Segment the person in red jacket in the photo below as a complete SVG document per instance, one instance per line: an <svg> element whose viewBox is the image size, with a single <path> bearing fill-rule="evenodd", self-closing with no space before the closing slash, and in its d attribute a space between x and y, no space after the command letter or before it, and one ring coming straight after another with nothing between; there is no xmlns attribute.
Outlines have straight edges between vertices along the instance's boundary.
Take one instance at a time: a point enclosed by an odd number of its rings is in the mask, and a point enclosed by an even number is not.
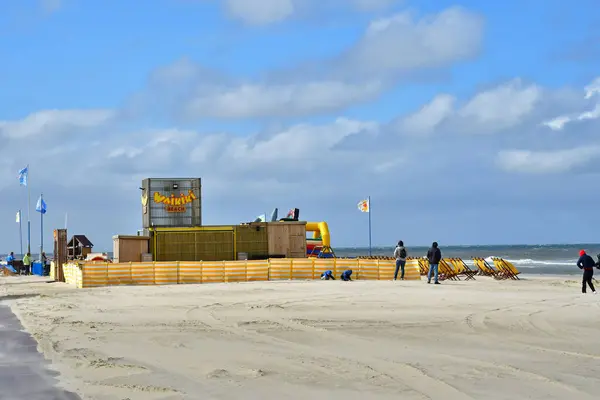
<svg viewBox="0 0 600 400"><path fill-rule="evenodd" d="M593 268L598 265L591 256L587 255L584 250L580 250L579 254L580 256L577 262L578 267L583 270L582 289L582 293L586 294L586 286L589 286L593 293L596 294L595 288L592 281L593 275Z"/></svg>

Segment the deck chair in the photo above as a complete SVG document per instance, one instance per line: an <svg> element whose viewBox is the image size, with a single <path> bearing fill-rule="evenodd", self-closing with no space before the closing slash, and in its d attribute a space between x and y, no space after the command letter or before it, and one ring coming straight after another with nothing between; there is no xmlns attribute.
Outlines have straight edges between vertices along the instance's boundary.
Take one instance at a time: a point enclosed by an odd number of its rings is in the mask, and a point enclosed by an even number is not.
<svg viewBox="0 0 600 400"><path fill-rule="evenodd" d="M508 279L519 280L518 276L517 275L521 273L515 268L513 264L501 258L493 258L494 266L495 264L496 269L501 270L502 270L504 274Z"/></svg>
<svg viewBox="0 0 600 400"><path fill-rule="evenodd" d="M446 259L441 259L438 266L439 272L440 280L447 280L445 279L454 280L460 280L460 279L457 272L453 267L452 265L448 263Z"/></svg>
<svg viewBox="0 0 600 400"><path fill-rule="evenodd" d="M449 261L453 264L455 269L460 275L464 275L465 276L465 280L475 280L475 275L480 271L476 270L472 270L462 259L458 258L450 258Z"/></svg>
<svg viewBox="0 0 600 400"><path fill-rule="evenodd" d="M499 271L496 270L487 263L484 258L473 257L473 260L479 271L479 274L485 276L490 276L498 280L506 279L505 275Z"/></svg>
<svg viewBox="0 0 600 400"><path fill-rule="evenodd" d="M504 278L505 279L514 279L514 278L511 271L509 270L507 266L497 260L493 260L494 266L494 267Z"/></svg>
<svg viewBox="0 0 600 400"><path fill-rule="evenodd" d="M519 280L518 276L521 272L514 266L514 264L506 260L502 259L503 263L506 265L513 275L516 280Z"/></svg>

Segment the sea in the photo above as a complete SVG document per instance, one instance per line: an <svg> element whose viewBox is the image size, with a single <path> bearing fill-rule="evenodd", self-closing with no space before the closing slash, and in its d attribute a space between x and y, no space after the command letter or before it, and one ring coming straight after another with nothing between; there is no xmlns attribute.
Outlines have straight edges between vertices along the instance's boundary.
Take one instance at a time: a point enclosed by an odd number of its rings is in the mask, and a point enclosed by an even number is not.
<svg viewBox="0 0 600 400"><path fill-rule="evenodd" d="M556 274L576 275L581 273L576 264L581 249L583 249L597 261L600 254L600 244L548 244L546 245L482 245L446 246L440 245L443 257L448 258L453 257L463 259L467 265L473 265L472 257L481 257L489 260L493 257L500 257L513 263L522 273L551 275ZM353 257L369 255L369 249L364 247L339 247L333 249L337 257ZM406 245L408 255L414 257L425 256L429 247ZM393 256L394 247L372 247L371 254L375 256ZM0 254L0 259L5 260L7 254ZM32 254L34 259L38 258L38 254ZM112 253L108 251L108 256L112 258ZM53 254L46 254L51 258Z"/></svg>
<svg viewBox="0 0 600 400"><path fill-rule="evenodd" d="M467 265L473 266L472 257L478 257L490 260L494 257L500 257L513 263L522 273L551 275L556 274L576 275L582 273L576 265L580 249L583 249L597 261L600 254L600 244L549 244L545 245L514 245L446 246L440 245L440 249L444 258L462 258ZM337 257L352 257L368 255L368 248L333 248ZM426 255L428 247L422 246L414 246L405 245L409 256L418 257ZM371 249L371 254L377 256L393 256L394 247L376 247Z"/></svg>

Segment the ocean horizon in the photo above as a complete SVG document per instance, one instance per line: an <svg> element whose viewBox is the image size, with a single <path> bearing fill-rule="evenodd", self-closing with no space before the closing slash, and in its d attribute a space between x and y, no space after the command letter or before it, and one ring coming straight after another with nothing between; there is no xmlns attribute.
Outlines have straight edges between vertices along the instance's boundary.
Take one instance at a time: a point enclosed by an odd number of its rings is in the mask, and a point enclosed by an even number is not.
<svg viewBox="0 0 600 400"><path fill-rule="evenodd" d="M487 259L494 257L500 257L513 263L522 273L539 274L579 274L580 272L576 265L579 250L584 249L596 260L600 250L600 244L581 243L577 244L549 244L527 245L458 245L446 246L440 245L443 257L447 258L452 257L463 259L468 265L473 265L472 257L479 257ZM338 247L333 249L337 257L348 257L367 256L369 251L368 247ZM394 246L378 246L371 249L372 256L393 256ZM407 246L408 256L417 257L425 256L429 246ZM35 260L40 257L38 253L31 253ZM1 259L5 259L6 254L0 254ZM111 257L113 252L105 252ZM48 257L52 257L52 253L47 253Z"/></svg>

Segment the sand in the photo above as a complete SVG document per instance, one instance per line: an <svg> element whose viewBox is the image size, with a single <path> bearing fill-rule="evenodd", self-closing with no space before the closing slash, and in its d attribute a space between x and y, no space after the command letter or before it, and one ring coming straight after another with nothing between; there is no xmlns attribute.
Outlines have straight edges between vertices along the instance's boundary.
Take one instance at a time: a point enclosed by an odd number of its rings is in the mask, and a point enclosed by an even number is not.
<svg viewBox="0 0 600 400"><path fill-rule="evenodd" d="M2 278L1 293L58 372L65 388L78 392L85 399L482 399L587 399L600 398L600 296L580 294L579 277L529 277L520 281L497 281L480 277L474 282L447 282L437 286L422 282L354 281L271 282L76 289L61 283L40 283L38 278Z"/></svg>

